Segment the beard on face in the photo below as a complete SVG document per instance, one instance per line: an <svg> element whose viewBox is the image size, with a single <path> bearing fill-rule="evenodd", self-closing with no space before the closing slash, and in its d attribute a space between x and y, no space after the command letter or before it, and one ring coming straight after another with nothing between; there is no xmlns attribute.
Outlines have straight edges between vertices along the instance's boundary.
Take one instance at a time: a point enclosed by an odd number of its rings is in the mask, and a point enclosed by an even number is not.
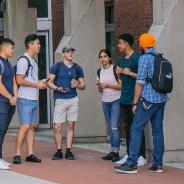
<svg viewBox="0 0 184 184"><path fill-rule="evenodd" d="M145 54L145 50L141 47L141 52L143 56Z"/></svg>

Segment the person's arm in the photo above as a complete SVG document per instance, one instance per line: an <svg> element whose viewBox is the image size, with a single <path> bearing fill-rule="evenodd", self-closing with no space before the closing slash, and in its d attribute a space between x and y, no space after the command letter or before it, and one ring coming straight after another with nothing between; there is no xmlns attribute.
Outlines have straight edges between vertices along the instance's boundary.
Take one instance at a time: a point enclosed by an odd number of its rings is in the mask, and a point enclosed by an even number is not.
<svg viewBox="0 0 184 184"><path fill-rule="evenodd" d="M81 90L85 90L85 85L86 87L84 78L79 78L78 80L74 79L71 81L73 82L71 82L73 87L78 89Z"/></svg>
<svg viewBox="0 0 184 184"><path fill-rule="evenodd" d="M14 94L13 98L15 103L17 103L18 95L18 89L15 77L14 76L13 83L13 88Z"/></svg>
<svg viewBox="0 0 184 184"><path fill-rule="evenodd" d="M2 75L0 75L0 94L10 100L12 97L12 96L5 87L2 82Z"/></svg>
<svg viewBox="0 0 184 184"><path fill-rule="evenodd" d="M80 90L85 90L86 85L85 82L83 69L80 67L79 74L79 79L78 80L74 79L71 81L71 85L75 88L79 89Z"/></svg>
<svg viewBox="0 0 184 184"><path fill-rule="evenodd" d="M122 88L122 82L119 78L118 80L118 83L117 84L113 84L103 83L101 84L102 88L102 89L109 88L117 90L121 90Z"/></svg>
<svg viewBox="0 0 184 184"><path fill-rule="evenodd" d="M100 81L97 76L97 84L96 84L99 92L102 93L103 93L103 89L101 87Z"/></svg>
<svg viewBox="0 0 184 184"><path fill-rule="evenodd" d="M137 108L137 105L141 96L142 91L144 87L144 83L145 85L148 69L148 62L146 60L145 56L142 56L140 59L138 69L138 73L135 89L134 97L133 106L132 111L133 109L133 113L135 113Z"/></svg>
<svg viewBox="0 0 184 184"><path fill-rule="evenodd" d="M19 86L32 87L32 88L45 89L46 87L46 82L45 80L41 80L37 82L31 82L26 80L25 78L25 74L28 68L28 63L25 58L23 58L19 60L18 59L17 66L16 81Z"/></svg>
<svg viewBox="0 0 184 184"><path fill-rule="evenodd" d="M64 89L61 87L59 87L54 84L55 78L56 76L55 75L50 73L49 75L49 79L47 83L47 86L51 89L55 91L62 92L60 93L65 93L69 91L65 89Z"/></svg>
<svg viewBox="0 0 184 184"><path fill-rule="evenodd" d="M132 72L129 68L124 68L122 72L124 74L132 77L136 79L137 77L137 73Z"/></svg>
<svg viewBox="0 0 184 184"><path fill-rule="evenodd" d="M49 79L47 83L48 87L53 90L58 90L58 86L55 85L54 82L56 76L53 74L49 74Z"/></svg>
<svg viewBox="0 0 184 184"><path fill-rule="evenodd" d="M46 84L45 80L41 80L37 82L32 82L25 80L25 76L21 74L17 74L16 77L16 81L18 85L27 87L31 87L41 89L45 89L46 88Z"/></svg>
<svg viewBox="0 0 184 184"><path fill-rule="evenodd" d="M78 82L79 80L79 82L77 86L76 85L77 89L81 90L85 90L86 84L85 83L85 79L83 78L79 78Z"/></svg>
<svg viewBox="0 0 184 184"><path fill-rule="evenodd" d="M12 106L15 106L16 104L16 100L8 91L5 87L2 82L2 75L0 75L0 94L9 100L9 101Z"/></svg>

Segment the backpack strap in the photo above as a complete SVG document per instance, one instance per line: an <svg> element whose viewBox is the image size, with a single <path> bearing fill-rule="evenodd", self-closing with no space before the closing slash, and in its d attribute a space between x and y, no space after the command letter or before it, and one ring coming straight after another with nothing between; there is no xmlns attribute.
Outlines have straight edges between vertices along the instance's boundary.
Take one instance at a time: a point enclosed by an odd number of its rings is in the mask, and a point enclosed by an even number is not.
<svg viewBox="0 0 184 184"><path fill-rule="evenodd" d="M75 70L76 70L77 78L78 80L80 77L80 72L81 68L77 63L73 63Z"/></svg>
<svg viewBox="0 0 184 184"><path fill-rule="evenodd" d="M30 61L28 57L24 55L25 56L21 56L18 60L18 61L23 58L26 59L27 63L28 63L28 67L25 73L25 77L28 77L30 67L31 68L33 68L33 66L32 66Z"/></svg>
<svg viewBox="0 0 184 184"><path fill-rule="evenodd" d="M117 68L117 66L115 65L113 65L113 70L114 76L117 82L118 82L118 76L116 72Z"/></svg>
<svg viewBox="0 0 184 184"><path fill-rule="evenodd" d="M61 68L62 60L61 62L57 62L56 65L56 70L55 77L55 81L57 81L57 79L61 70ZM76 71L77 79L79 79L80 75L80 71L81 67L76 63L73 63L73 65Z"/></svg>
<svg viewBox="0 0 184 184"><path fill-rule="evenodd" d="M4 71L4 65L2 60L0 58L0 67L1 65L2 75Z"/></svg>
<svg viewBox="0 0 184 184"><path fill-rule="evenodd" d="M118 77L116 72L117 66L115 65L113 65L113 70L114 76L117 82L118 82ZM100 80L100 75L101 69L100 67L97 71L97 75Z"/></svg>
<svg viewBox="0 0 184 184"><path fill-rule="evenodd" d="M57 81L58 77L59 74L61 70L61 66L62 62L57 62L56 65L55 79L55 83Z"/></svg>
<svg viewBox="0 0 184 184"><path fill-rule="evenodd" d="M100 80L100 78L101 69L100 67L97 71L97 75Z"/></svg>

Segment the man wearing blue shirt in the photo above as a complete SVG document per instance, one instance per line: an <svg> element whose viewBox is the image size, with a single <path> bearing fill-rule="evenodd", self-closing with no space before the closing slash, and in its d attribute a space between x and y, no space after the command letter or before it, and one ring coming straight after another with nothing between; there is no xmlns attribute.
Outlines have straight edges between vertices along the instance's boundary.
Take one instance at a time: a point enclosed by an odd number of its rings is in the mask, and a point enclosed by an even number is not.
<svg viewBox="0 0 184 184"><path fill-rule="evenodd" d="M12 57L12 56L14 52L14 42L8 38L4 38L0 43L0 169L4 169L5 170L10 169L9 166L12 165L8 163L2 159L2 150L4 138L7 131L10 123L15 112L15 108L17 101L17 87L15 79L15 74L12 66L8 60L8 58Z"/></svg>
<svg viewBox="0 0 184 184"><path fill-rule="evenodd" d="M63 127L63 123L67 122L67 146L65 155L65 159L74 160L75 158L71 150L73 140L74 132L74 125L78 118L79 100L77 96L77 89L81 90L85 90L85 85L84 74L82 68L77 64L72 62L75 49L68 45L63 48L62 52L64 60L53 65L50 69L49 79L48 84L49 87L54 90L54 95L55 105L53 119L54 125L54 129L55 141L57 149L56 153L52 157L53 160L58 160L63 158L62 149L62 143L61 145L62 139L61 132Z"/></svg>
<svg viewBox="0 0 184 184"><path fill-rule="evenodd" d="M154 48L156 44L155 38L150 34L145 33L140 36L140 44L141 48L144 53L144 55L140 57L138 69L138 73L135 90L133 108L133 113L135 113L134 120L132 124L129 148L129 156L126 163L115 170L121 173L125 173L132 174L137 173L137 159L140 147L141 142L141 138L142 132L146 126L148 121L150 120L152 125L153 145L153 165L149 170L153 172L160 173L164 172L162 167L163 163L164 145L163 124L165 105L168 99L167 94L160 93L155 90L152 86L150 82L147 82L146 78L152 78L154 71L154 65L155 59L153 55L149 54L150 53L158 54Z"/></svg>

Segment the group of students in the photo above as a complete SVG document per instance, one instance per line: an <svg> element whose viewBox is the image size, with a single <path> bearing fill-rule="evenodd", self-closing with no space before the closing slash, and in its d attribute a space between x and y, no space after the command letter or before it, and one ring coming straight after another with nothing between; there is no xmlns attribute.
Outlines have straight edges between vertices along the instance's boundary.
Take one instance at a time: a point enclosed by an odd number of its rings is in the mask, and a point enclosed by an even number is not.
<svg viewBox="0 0 184 184"><path fill-rule="evenodd" d="M123 56L121 57L117 66L112 64L111 53L105 49L100 51L99 55L99 59L102 65L102 67L97 70L97 84L98 90L102 95L102 106L105 119L108 125L108 133L110 137L111 149L110 153L103 157L104 160L111 160L121 166L115 166L115 170L120 173L134 174L138 172L137 166L143 166L147 164L145 150L145 138L144 129L149 121L150 120L152 125L153 145L153 163L149 170L153 172L160 173L164 172L163 167L164 142L163 127L163 122L165 105L168 99L167 93L162 93L155 89L150 81L153 77L154 73L155 57L161 57L154 47L156 46L156 40L153 35L146 33L142 34L139 39L142 55L139 55L133 48L134 38L131 34L127 33L119 36L117 46L119 51ZM121 115L126 128L126 145L127 147L126 154L121 160L119 155L120 145L120 119Z"/></svg>
<svg viewBox="0 0 184 184"><path fill-rule="evenodd" d="M75 49L66 44L62 50L64 60L51 66L49 75L47 79L38 80L38 64L35 58L38 56L41 46L37 35L31 34L25 37L25 43L26 51L18 60L16 66L13 67L8 60L13 56L15 43L10 39L5 37L0 43L0 169L9 170L11 164L2 159L2 150L4 138L12 118L15 112L15 107L17 107L20 123L20 128L17 135L15 155L13 158L13 164L21 164L21 149L25 140L27 144L27 154L26 161L29 162L40 163L41 159L34 154L34 141L35 129L38 117L39 99L39 90L43 90L48 87L54 91L54 99L55 103L53 119L54 123L54 134L57 151L53 154L52 160L56 160L63 159L62 146L62 137L61 132L64 124L67 120L67 143L66 147L65 158L71 160L75 159L74 155L71 150L74 133L74 125L78 118L79 100L77 96L77 89L81 90L85 90L85 83L83 69L77 64L72 62Z"/></svg>
<svg viewBox="0 0 184 184"><path fill-rule="evenodd" d="M153 155L153 164L150 170L154 172L163 172L162 164L164 149L163 120L165 104L168 99L166 94L160 93L153 89L152 84L146 81L147 77L152 78L154 70L154 61L155 57L149 53L157 54L155 49L156 41L152 35L146 33L141 35L139 40L143 55L141 56L133 50L134 39L132 35L128 33L119 36L117 46L119 50L123 55L120 59L118 66L112 64L111 54L107 49L100 50L99 57L102 66L97 72L97 86L100 93L102 93L102 106L106 122L108 123L108 133L110 137L111 148L111 152L102 158L105 160L111 160L121 165L114 167L116 171L122 173L137 173L137 166L144 166L147 162L145 156L145 140L144 129L148 121L151 120L154 146ZM39 95L39 91L48 87L54 91L54 112L53 116L54 128L54 135L56 147L56 151L52 157L53 161L63 159L62 140L62 135L63 123L67 122L67 137L65 158L74 161L75 157L71 150L73 141L75 124L78 118L79 102L77 95L77 89L84 90L85 86L84 73L82 67L73 62L73 58L75 49L68 45L64 46L62 50L63 60L52 65L47 79L38 80L38 64L36 58L39 53L41 46L37 35L31 34L25 38L26 51L17 61L16 67L13 68L8 59L12 57L14 50L14 43L11 39L5 38L0 42L0 169L10 169L10 164L2 159L2 149L4 138L12 118L15 112L15 105L17 107L20 123L20 128L17 135L15 155L13 159L13 164L21 164L21 147L26 140L28 153L25 161L41 163L41 159L34 154L34 137L36 124L38 116ZM126 137L127 153L121 160L119 155L120 145L120 116L122 116L126 127Z"/></svg>

